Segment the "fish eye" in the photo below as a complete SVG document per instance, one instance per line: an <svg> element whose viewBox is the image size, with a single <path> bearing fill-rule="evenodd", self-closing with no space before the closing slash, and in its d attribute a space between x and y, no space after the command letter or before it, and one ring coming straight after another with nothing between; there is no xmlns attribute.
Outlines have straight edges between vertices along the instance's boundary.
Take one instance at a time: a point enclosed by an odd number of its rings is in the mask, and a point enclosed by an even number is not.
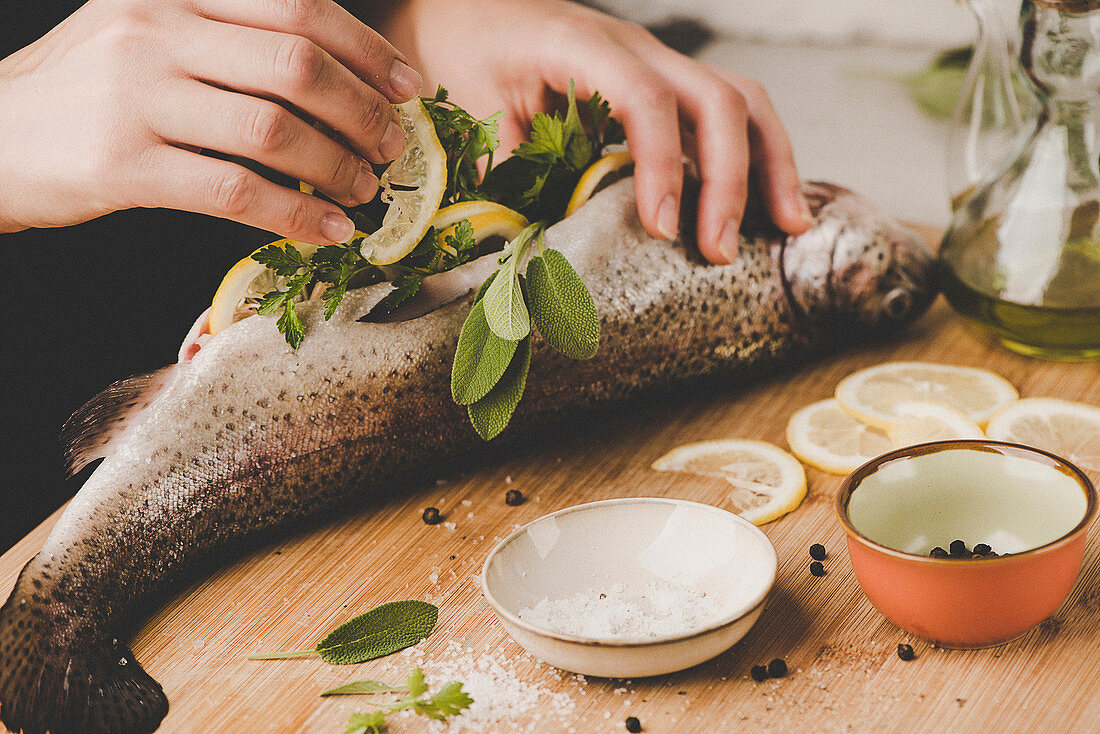
<svg viewBox="0 0 1100 734"><path fill-rule="evenodd" d="M908 291L902 288L895 288L885 295L883 302L883 308L887 316L894 320L902 320L909 314L912 306L912 296Z"/></svg>

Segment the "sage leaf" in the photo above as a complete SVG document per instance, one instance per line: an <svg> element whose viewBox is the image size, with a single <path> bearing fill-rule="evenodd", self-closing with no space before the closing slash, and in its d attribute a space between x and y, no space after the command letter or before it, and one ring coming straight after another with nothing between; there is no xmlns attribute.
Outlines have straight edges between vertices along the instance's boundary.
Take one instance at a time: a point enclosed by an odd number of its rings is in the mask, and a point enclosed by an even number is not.
<svg viewBox="0 0 1100 734"><path fill-rule="evenodd" d="M407 690L407 686L394 686L378 680L364 680L360 681L356 681L324 691L318 695L325 697L341 695L361 695L392 692L403 692Z"/></svg>
<svg viewBox="0 0 1100 734"><path fill-rule="evenodd" d="M508 424L523 394L530 365L532 352L531 337L527 336L520 342L515 355L504 374L493 388L481 399L469 405L467 409L472 425L480 436L487 441L499 435Z"/></svg>
<svg viewBox="0 0 1100 734"><path fill-rule="evenodd" d="M516 271L516 267L519 257L518 252L502 267L487 289L482 300L488 325L494 334L502 339L518 341L530 333L530 318Z"/></svg>
<svg viewBox="0 0 1100 734"><path fill-rule="evenodd" d="M587 359L593 357L598 349L600 328L598 315L591 295L579 276L563 254L553 249L546 249L543 253L530 261L527 268L527 289L531 315L540 333L553 348L573 359Z"/></svg>
<svg viewBox="0 0 1100 734"><path fill-rule="evenodd" d="M482 300L486 292L491 284L495 279L497 275L500 271L498 270L492 273L482 284L479 288L474 299L475 303Z"/></svg>
<svg viewBox="0 0 1100 734"><path fill-rule="evenodd" d="M360 663L393 653L417 643L429 635L434 627L438 618L438 607L419 600L406 600L385 603L357 616L338 626L324 637L313 650L304 650L250 654L248 660L282 659L303 656L316 653L326 662L339 665Z"/></svg>
<svg viewBox="0 0 1100 734"><path fill-rule="evenodd" d="M514 355L518 342L500 338L490 328L486 320L485 300L476 302L462 327L452 368L451 386L453 400L460 405L467 405L483 398L497 383L505 372Z"/></svg>
<svg viewBox="0 0 1100 734"><path fill-rule="evenodd" d="M318 643L316 650L327 663L344 665L363 662L387 655L418 643L430 634L438 619L438 607L416 599L385 603L355 617L334 629Z"/></svg>

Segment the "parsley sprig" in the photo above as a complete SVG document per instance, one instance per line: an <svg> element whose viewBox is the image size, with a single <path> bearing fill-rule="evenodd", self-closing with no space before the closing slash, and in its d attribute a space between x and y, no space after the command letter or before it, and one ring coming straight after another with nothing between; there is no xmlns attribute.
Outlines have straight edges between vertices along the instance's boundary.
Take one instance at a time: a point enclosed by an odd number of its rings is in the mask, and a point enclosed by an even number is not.
<svg viewBox="0 0 1100 734"><path fill-rule="evenodd" d="M385 726L388 714L403 710L412 710L415 714L439 721L444 721L451 716L459 715L473 703L472 697L463 690L463 684L456 681L447 682L438 692L431 696L427 696L428 688L421 668L416 668L408 674L406 685L408 695L392 702L368 701L369 704L384 709L375 712L352 714L344 734L379 734ZM321 696L354 693L373 693L400 690L400 688L376 681L362 681L322 693ZM352 688L359 685L358 691Z"/></svg>

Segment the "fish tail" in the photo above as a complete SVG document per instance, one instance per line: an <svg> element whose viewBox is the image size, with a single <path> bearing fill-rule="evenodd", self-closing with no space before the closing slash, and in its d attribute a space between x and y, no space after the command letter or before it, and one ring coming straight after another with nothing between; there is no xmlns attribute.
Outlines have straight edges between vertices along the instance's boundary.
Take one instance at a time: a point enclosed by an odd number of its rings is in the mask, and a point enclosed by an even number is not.
<svg viewBox="0 0 1100 734"><path fill-rule="evenodd" d="M0 610L0 720L10 731L31 734L99 734L122 733L147 734L156 730L169 707L161 686L138 665L129 649L115 637L80 632L78 618L46 590L41 578L32 570L33 560L22 571L13 592Z"/></svg>

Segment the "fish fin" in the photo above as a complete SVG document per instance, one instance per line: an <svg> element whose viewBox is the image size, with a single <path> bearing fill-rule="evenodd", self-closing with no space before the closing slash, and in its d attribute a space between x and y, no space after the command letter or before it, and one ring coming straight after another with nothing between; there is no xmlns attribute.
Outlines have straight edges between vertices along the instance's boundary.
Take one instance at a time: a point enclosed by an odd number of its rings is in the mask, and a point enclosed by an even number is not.
<svg viewBox="0 0 1100 734"><path fill-rule="evenodd" d="M148 734L156 730L168 710L168 702L161 687L134 659L128 648L113 637L73 636L71 627L57 621L54 610L25 581L31 567L25 567L11 596L0 610L0 721L11 731L26 734L105 734L117 733Z"/></svg>
<svg viewBox="0 0 1100 734"><path fill-rule="evenodd" d="M96 459L109 455L111 441L122 433L130 424L133 418L142 412L157 396L165 386L176 365L171 365L148 373L137 375L115 382L95 396L75 412L65 423L61 432L61 439L64 446L67 475L71 476Z"/></svg>

